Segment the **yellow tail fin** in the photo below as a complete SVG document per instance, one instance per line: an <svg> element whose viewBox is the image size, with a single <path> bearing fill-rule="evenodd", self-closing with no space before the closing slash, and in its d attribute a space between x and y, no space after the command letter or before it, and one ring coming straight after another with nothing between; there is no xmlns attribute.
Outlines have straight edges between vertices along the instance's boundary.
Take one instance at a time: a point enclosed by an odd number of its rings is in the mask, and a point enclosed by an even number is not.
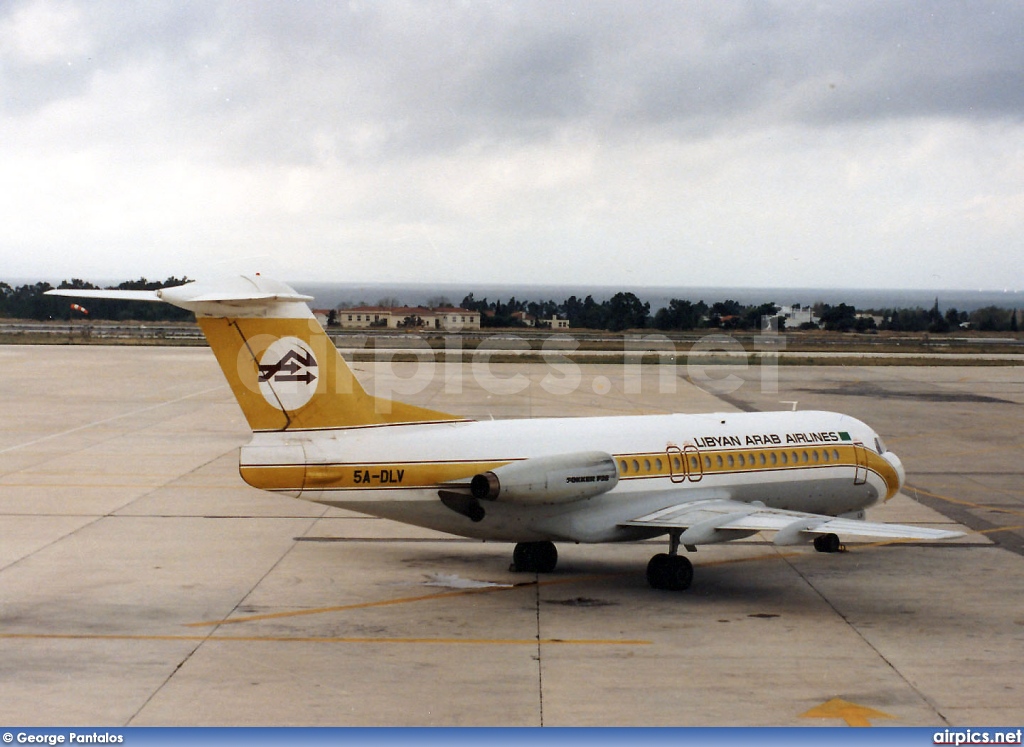
<svg viewBox="0 0 1024 747"><path fill-rule="evenodd" d="M462 419L451 415L371 396L365 391L315 318L311 316L304 319L276 318L200 318L199 323L253 431L334 428L417 422L432 422Z"/></svg>
<svg viewBox="0 0 1024 747"><path fill-rule="evenodd" d="M305 302L312 299L300 295L283 283L257 276L236 278L227 283L190 284L154 291L59 291L59 295L124 298L167 302L193 311L252 430L256 431L346 428L395 424L465 420L461 417L372 396L365 391Z"/></svg>

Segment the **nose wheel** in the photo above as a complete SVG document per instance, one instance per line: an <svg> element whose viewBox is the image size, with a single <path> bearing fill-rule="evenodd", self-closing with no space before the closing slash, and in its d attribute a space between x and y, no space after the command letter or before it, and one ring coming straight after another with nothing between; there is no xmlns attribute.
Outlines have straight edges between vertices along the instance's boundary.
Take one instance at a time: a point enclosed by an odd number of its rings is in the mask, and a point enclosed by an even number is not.
<svg viewBox="0 0 1024 747"><path fill-rule="evenodd" d="M829 533L816 536L813 542L813 545L816 551L824 553L833 553L840 552L843 548L839 537L833 533Z"/></svg>

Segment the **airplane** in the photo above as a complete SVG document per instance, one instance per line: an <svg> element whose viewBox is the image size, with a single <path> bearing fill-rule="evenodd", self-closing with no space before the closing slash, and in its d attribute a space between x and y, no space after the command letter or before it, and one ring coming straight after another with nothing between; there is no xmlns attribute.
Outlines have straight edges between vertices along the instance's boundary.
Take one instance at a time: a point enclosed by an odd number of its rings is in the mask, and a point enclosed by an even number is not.
<svg viewBox="0 0 1024 747"><path fill-rule="evenodd" d="M239 469L243 481L259 489L465 537L515 543L512 569L528 573L552 573L559 557L555 543L635 542L668 535L668 549L651 557L645 578L654 589L682 591L693 583L693 564L678 551L774 531L774 545L810 543L821 553L841 550L840 535L890 539L942 540L962 536L961 532L864 521L864 509L897 494L906 480L903 464L872 429L854 417L823 411L639 415L480 421L372 395L363 388L309 308L310 298L281 282L257 275L143 291L58 289L50 295L166 302L193 312L254 435L240 450Z"/></svg>

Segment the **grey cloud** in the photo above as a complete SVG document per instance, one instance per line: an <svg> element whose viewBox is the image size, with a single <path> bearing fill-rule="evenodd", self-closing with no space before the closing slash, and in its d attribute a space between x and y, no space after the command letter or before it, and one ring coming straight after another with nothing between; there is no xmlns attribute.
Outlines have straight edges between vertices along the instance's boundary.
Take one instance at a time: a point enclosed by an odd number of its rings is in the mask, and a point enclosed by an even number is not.
<svg viewBox="0 0 1024 747"><path fill-rule="evenodd" d="M858 2L847 3L671 2L362 3L85 3L78 6L90 44L80 58L39 63L7 59L3 67L4 112L23 116L59 99L84 95L99 75L146 68L160 94L169 137L182 129L181 142L200 143L218 157L310 162L323 157L325 139L339 158L380 160L413 152L439 152L478 141L545 139L562 127L590 128L605 138L631 138L649 126L689 134L792 122L818 127L849 121L938 115L951 118L1020 117L1024 109L1024 6L1014 2ZM26 3L15 3L0 14L0 22Z"/></svg>

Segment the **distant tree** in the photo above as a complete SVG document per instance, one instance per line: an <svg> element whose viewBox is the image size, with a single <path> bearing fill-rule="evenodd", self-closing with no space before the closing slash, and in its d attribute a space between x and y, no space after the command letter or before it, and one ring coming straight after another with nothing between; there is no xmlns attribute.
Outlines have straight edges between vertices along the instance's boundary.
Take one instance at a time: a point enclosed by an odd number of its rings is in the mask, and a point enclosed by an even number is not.
<svg viewBox="0 0 1024 747"><path fill-rule="evenodd" d="M375 305L382 308L393 308L400 307L403 305L400 300L393 296L386 296L377 300Z"/></svg>
<svg viewBox="0 0 1024 747"><path fill-rule="evenodd" d="M701 300L695 304L687 300L671 299L668 306L657 311L654 317L654 326L659 329L666 330L687 330L699 327L709 307Z"/></svg>
<svg viewBox="0 0 1024 747"><path fill-rule="evenodd" d="M843 303L841 303L836 306L832 306L828 304L823 304L820 315L821 322L826 330L837 331L850 331L854 329L856 325L856 310L854 306Z"/></svg>
<svg viewBox="0 0 1024 747"><path fill-rule="evenodd" d="M642 302L635 294L627 292L619 292L614 295L607 304L605 328L614 331L621 331L627 329L640 329L646 327L650 311L650 302Z"/></svg>
<svg viewBox="0 0 1024 747"><path fill-rule="evenodd" d="M571 327L575 327L582 326L579 321L582 313L583 306L583 302L574 295L564 301L559 311L569 320Z"/></svg>
<svg viewBox="0 0 1024 747"><path fill-rule="evenodd" d="M886 310L884 315L887 320L882 328L894 331L926 331L931 321L928 311L919 306L912 308L902 308Z"/></svg>
<svg viewBox="0 0 1024 747"><path fill-rule="evenodd" d="M720 316L737 316L741 314L744 309L743 305L732 299L713 303L711 307L711 313Z"/></svg>
<svg viewBox="0 0 1024 747"><path fill-rule="evenodd" d="M932 308L928 313L928 326L927 328L930 333L944 333L950 331L950 324L940 311L937 296L935 302Z"/></svg>
<svg viewBox="0 0 1024 747"><path fill-rule="evenodd" d="M606 329L606 309L603 305L596 302L590 294L579 305L575 310L575 316L570 316L570 325L574 327L580 327L594 329Z"/></svg>
<svg viewBox="0 0 1024 747"><path fill-rule="evenodd" d="M877 329L877 325L875 319L871 316L867 314L855 317L854 331L861 333L873 331Z"/></svg>
<svg viewBox="0 0 1024 747"><path fill-rule="evenodd" d="M475 299L474 294L470 293L460 302L460 307L468 310L475 311L481 314L483 319L483 314L488 311L493 310L493 305L488 302L487 298L480 300Z"/></svg>
<svg viewBox="0 0 1024 747"><path fill-rule="evenodd" d="M966 312L961 318L961 313L956 308L950 307L945 313L944 317L950 328L956 328L963 322L967 321L967 317Z"/></svg>
<svg viewBox="0 0 1024 747"><path fill-rule="evenodd" d="M1006 331L1010 329L1010 312L1005 309L994 306L989 306L978 309L971 313L970 320L973 328L983 331Z"/></svg>
<svg viewBox="0 0 1024 747"><path fill-rule="evenodd" d="M553 301L550 300L541 302L530 302L526 304L526 312L532 315L539 320L548 320L559 313L559 305Z"/></svg>
<svg viewBox="0 0 1024 747"><path fill-rule="evenodd" d="M663 330L686 330L706 326L722 326L728 328L759 329L764 316L776 316L780 308L773 302L747 306L731 299L713 303L710 307L704 302L673 299L651 317L649 303L643 302L633 293L620 292L600 303L591 294L582 299L573 294L562 302L520 300L513 297L505 301L478 300L472 292L465 295L459 307L480 312L482 327L524 326L513 314L523 312L541 321L556 316L568 319L571 327L609 330L640 329L650 326ZM855 306L847 304L830 305L820 301L808 306L821 320L823 328L831 330L869 332L879 327L873 317L881 317L880 328L898 331L921 331L944 332L968 321L977 329L1006 331L1020 327L1017 312L995 307L981 308L970 314L951 308L942 314L937 297L931 309L915 308L874 309L858 316ZM39 298L48 285L14 287L0 282L0 314L52 318L66 312L67 307L48 297ZM144 279L124 283L121 287L163 287ZM452 304L447 296L435 295L426 302L432 306ZM401 306L397 298L387 297L379 300L377 306ZM65 281L66 287L84 287L89 285L80 279ZM406 326L422 325L422 320L416 316L403 321ZM183 280L169 278L166 284L180 284ZM809 324L800 328L816 329L817 325Z"/></svg>
<svg viewBox="0 0 1024 747"><path fill-rule="evenodd" d="M738 321L744 311L744 307L738 302L733 300L727 300L716 302L711 305L709 312L709 325L715 327L723 327L728 328L738 326Z"/></svg>
<svg viewBox="0 0 1024 747"><path fill-rule="evenodd" d="M521 327L528 326L521 320L513 317L514 312L520 311L525 304L518 302L514 297L503 303L500 299L488 305L486 298L482 301L475 301L471 293L463 299L462 308L478 311L481 315L481 327ZM466 306L467 302L474 305Z"/></svg>
<svg viewBox="0 0 1024 747"><path fill-rule="evenodd" d="M439 294L428 298L426 302L426 306L432 309L442 307L450 307L453 305L450 299L446 295Z"/></svg>
<svg viewBox="0 0 1024 747"><path fill-rule="evenodd" d="M69 307L69 299L59 299L42 295L48 290L53 289L49 283L43 282L29 285L24 285L5 291L3 315L15 318L34 319L39 321L57 318L62 318Z"/></svg>
<svg viewBox="0 0 1024 747"><path fill-rule="evenodd" d="M0 315L41 320L69 318L72 298L47 296L45 292L53 287L48 283L42 282L13 288L5 282L0 289ZM169 305L107 299L92 299L86 302L90 319L98 319L160 321L193 319L192 313ZM162 282L144 280L122 282L116 289L125 290L152 290L186 283L189 279L172 277ZM97 286L77 278L60 282L59 288L72 289L97 289Z"/></svg>
<svg viewBox="0 0 1024 747"><path fill-rule="evenodd" d="M744 310L742 318L741 325L744 329L760 329L763 317L774 317L778 314L780 307L772 302L768 302L755 306L748 307ZM779 319L780 323L784 324L784 320Z"/></svg>

